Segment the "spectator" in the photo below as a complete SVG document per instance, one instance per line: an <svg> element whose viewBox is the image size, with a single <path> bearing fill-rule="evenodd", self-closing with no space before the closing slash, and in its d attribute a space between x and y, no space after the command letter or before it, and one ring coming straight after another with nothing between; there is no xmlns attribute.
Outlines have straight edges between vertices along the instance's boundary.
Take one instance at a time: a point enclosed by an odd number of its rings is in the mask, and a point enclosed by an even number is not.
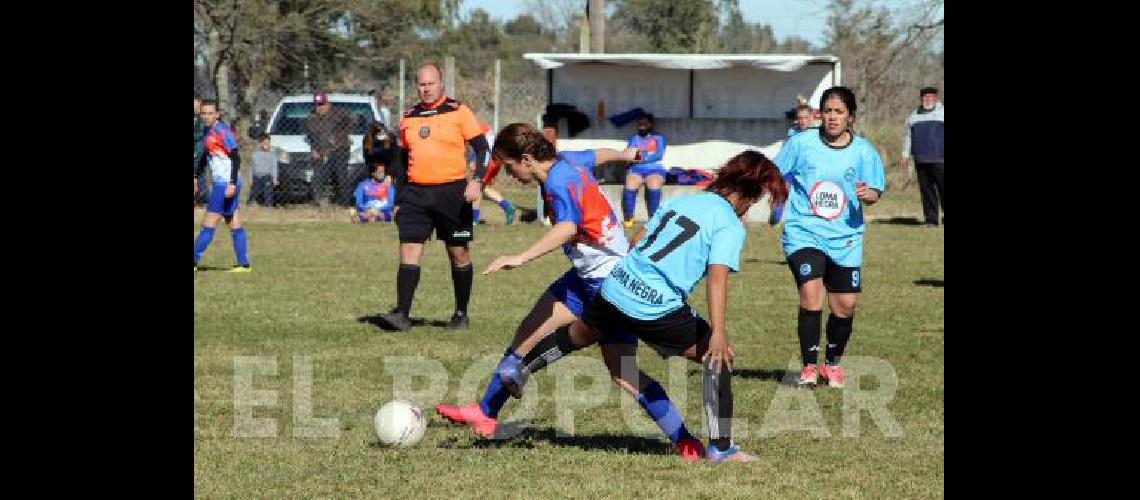
<svg viewBox="0 0 1140 500"><path fill-rule="evenodd" d="M645 195L648 217L652 218L661 202L661 188L665 181L666 169L660 162L665 152L666 142L665 137L654 130L655 120L651 113L637 119L637 132L628 139L628 147L639 149L638 158L640 162L630 166L626 176L625 188L623 192L623 211L625 228L632 227L636 201L636 194L644 181L646 188Z"/></svg>
<svg viewBox="0 0 1140 500"><path fill-rule="evenodd" d="M255 141L259 141L262 136L268 136L268 129L269 115L267 110L262 109L255 118L247 133L249 138Z"/></svg>
<svg viewBox="0 0 1140 500"><path fill-rule="evenodd" d="M333 189L332 204L348 205L348 190L351 186L346 178L350 150L348 137L354 118L348 113L332 106L324 92L316 92L314 96L315 111L305 121L306 135L312 151L312 158L315 162L313 178L311 185L314 203L318 203L325 183L330 182Z"/></svg>
<svg viewBox="0 0 1140 500"><path fill-rule="evenodd" d="M943 104L938 101L938 89L931 87L927 87L920 90L921 106L907 118L906 133L902 148L901 169L906 170L908 157L913 154L921 195L925 224L931 226L939 226L938 213L941 206L944 221L944 111Z"/></svg>
<svg viewBox="0 0 1140 500"><path fill-rule="evenodd" d="M370 163L370 177L360 182L354 192L356 212L353 222L367 223L372 222L389 222L393 220L393 210L396 200L395 186L391 177L387 175L384 163Z"/></svg>
<svg viewBox="0 0 1140 500"><path fill-rule="evenodd" d="M397 147L395 138L381 121L374 121L362 138L362 149L365 163L370 169L372 165L379 164L384 166L389 175L394 173L393 163L396 159Z"/></svg>
<svg viewBox="0 0 1140 500"><path fill-rule="evenodd" d="M473 238L472 202L482 196L482 179L484 175L484 161L489 147L470 108L463 103L445 96L442 71L436 63L425 63L416 68L416 83L420 101L406 110L400 122L401 157L406 159L406 183L399 179L397 196L399 200L397 221L400 243L400 264L396 280L397 304L395 311L382 316L383 321L397 330L406 331L411 327L409 315L420 276L420 265L425 243L432 233L445 244L450 261L455 300L455 311L447 327L451 330L469 328L467 311L473 280L473 268L468 244ZM476 151L476 166L473 175L468 176L465 158L465 142Z"/></svg>
<svg viewBox="0 0 1140 500"><path fill-rule="evenodd" d="M258 141L260 146L252 154L253 169L252 167L253 185L250 203L256 202L264 206L274 206L274 189L279 185L277 155L271 148L269 135L262 135Z"/></svg>

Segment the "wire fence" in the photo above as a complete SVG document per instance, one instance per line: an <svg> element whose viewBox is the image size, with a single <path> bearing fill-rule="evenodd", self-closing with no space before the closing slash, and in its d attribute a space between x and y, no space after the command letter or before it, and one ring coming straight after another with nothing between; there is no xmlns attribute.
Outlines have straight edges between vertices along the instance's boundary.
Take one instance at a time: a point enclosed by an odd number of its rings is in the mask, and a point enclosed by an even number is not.
<svg viewBox="0 0 1140 500"><path fill-rule="evenodd" d="M414 63L403 60L403 79L396 72L383 80L351 80L318 85L302 82L269 82L261 88L242 91L211 80L202 75L195 77L195 96L218 101L221 120L233 130L242 158L243 202L255 202L269 206L307 205L322 206L331 205L352 206L351 194L356 185L367 177L368 171L364 144L366 132L378 121L395 139L402 111L419 100L416 89ZM474 78L458 75L445 91L447 95L466 102L480 119L493 126L516 122L533 122L541 112L546 100L546 83L532 71L525 75L512 74L508 71L499 73L497 93L494 71L485 77ZM326 114L316 113L313 98L318 89L326 94L332 109ZM195 204L203 203L211 188L202 178ZM200 150L201 133L196 120L195 157ZM269 173L267 156L276 161L276 175ZM262 154L254 161L254 152L267 146L269 155ZM507 176L500 176L496 182L510 183L517 182ZM262 137L269 138L266 145L261 144Z"/></svg>

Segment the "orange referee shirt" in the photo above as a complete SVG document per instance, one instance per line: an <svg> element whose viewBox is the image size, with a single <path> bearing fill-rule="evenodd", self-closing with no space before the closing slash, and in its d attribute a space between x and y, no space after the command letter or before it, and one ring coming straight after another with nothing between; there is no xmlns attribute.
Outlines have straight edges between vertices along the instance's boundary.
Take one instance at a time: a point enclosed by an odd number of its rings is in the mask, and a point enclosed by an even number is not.
<svg viewBox="0 0 1140 500"><path fill-rule="evenodd" d="M440 184L466 179L466 141L482 133L473 112L460 101L445 97L433 104L426 105L421 102L407 109L400 122L400 139L408 151L407 180L416 184Z"/></svg>

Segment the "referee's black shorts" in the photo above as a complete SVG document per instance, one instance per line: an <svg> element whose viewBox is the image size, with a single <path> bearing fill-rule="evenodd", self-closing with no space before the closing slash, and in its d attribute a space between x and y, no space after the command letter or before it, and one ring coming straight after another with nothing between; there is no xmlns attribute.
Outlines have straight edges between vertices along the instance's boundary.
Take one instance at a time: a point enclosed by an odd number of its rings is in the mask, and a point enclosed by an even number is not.
<svg viewBox="0 0 1140 500"><path fill-rule="evenodd" d="M429 238L434 230L437 239L450 244L461 244L473 240L473 222L472 205L463 198L467 180L457 181L435 185L426 185L409 183L404 186L397 197L399 208L396 218L400 243L423 243Z"/></svg>
<svg viewBox="0 0 1140 500"><path fill-rule="evenodd" d="M630 317L611 303L600 292L595 294L581 316L582 321L588 326L599 332L603 338L609 337L616 338L624 334L634 335L656 350L661 357L678 356L691 346L707 342L711 335L711 328L707 321L700 317L691 306L685 304L675 310L655 319L643 320Z"/></svg>

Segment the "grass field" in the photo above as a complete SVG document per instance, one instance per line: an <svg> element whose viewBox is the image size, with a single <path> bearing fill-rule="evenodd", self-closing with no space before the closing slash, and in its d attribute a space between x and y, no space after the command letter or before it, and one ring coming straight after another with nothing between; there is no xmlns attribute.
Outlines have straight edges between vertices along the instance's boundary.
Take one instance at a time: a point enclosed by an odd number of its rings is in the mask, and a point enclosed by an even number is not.
<svg viewBox="0 0 1140 500"><path fill-rule="evenodd" d="M796 390L780 385L790 363L798 363L795 289L772 228L750 226L740 272L729 279L728 333L738 356L734 383L736 417L749 421L738 443L761 459L755 464L685 464L669 450L668 443L629 398L608 384L596 347L589 348L535 376L524 401L510 400L499 420L506 423L526 412L527 429L507 441L480 440L465 428L445 426L431 405L475 401L516 325L545 286L569 266L557 251L518 270L476 278L471 306L472 329L457 334L429 324L405 333L386 332L361 319L393 307L397 240L394 226L355 226L339 213L249 209L247 216L255 272L241 275L205 270L194 275L195 484L196 496L280 497L284 496L505 497L836 497L923 498L944 496L944 231L906 224L921 213L916 190L903 192L890 192L869 213L861 296L848 355L885 361L897 373L897 390L886 408L902 428L902 437L888 437L865 411L857 429L844 426L844 393L834 389ZM376 447L371 418L378 407L393 396L395 378L384 369L387 356L421 356L446 368L446 393L412 399L432 418L422 443L399 451ZM253 377L254 389L276 392L276 405L253 409L253 417L276 420L276 437L235 437L235 358L260 355L277 373ZM704 436L698 366L664 361L643 346L639 364L666 386L694 434ZM446 322L453 309L452 284L442 244L429 242L412 316ZM504 227L499 209L487 202L482 209L491 222L478 228L472 248L477 272L497 254L521 251L546 229L537 223ZM581 365L605 382L606 398L599 406L575 414L573 434L557 422L554 388ZM297 411L294 406L294 356L311 356L311 407L314 418L335 418L338 438L295 437ZM776 402L785 407L790 398L801 402L790 410L820 409L824 429L761 433L764 427L796 420L769 414ZM234 263L228 231L219 231L201 265L226 269ZM507 197L532 206L533 192L510 187ZM668 382L671 367L683 367L685 390ZM705 312L704 284L699 284L690 302ZM863 391L881 384L873 377L862 380ZM580 389L591 381L582 376L574 386ZM195 210L195 234L202 215ZM624 423L623 408L635 426Z"/></svg>

